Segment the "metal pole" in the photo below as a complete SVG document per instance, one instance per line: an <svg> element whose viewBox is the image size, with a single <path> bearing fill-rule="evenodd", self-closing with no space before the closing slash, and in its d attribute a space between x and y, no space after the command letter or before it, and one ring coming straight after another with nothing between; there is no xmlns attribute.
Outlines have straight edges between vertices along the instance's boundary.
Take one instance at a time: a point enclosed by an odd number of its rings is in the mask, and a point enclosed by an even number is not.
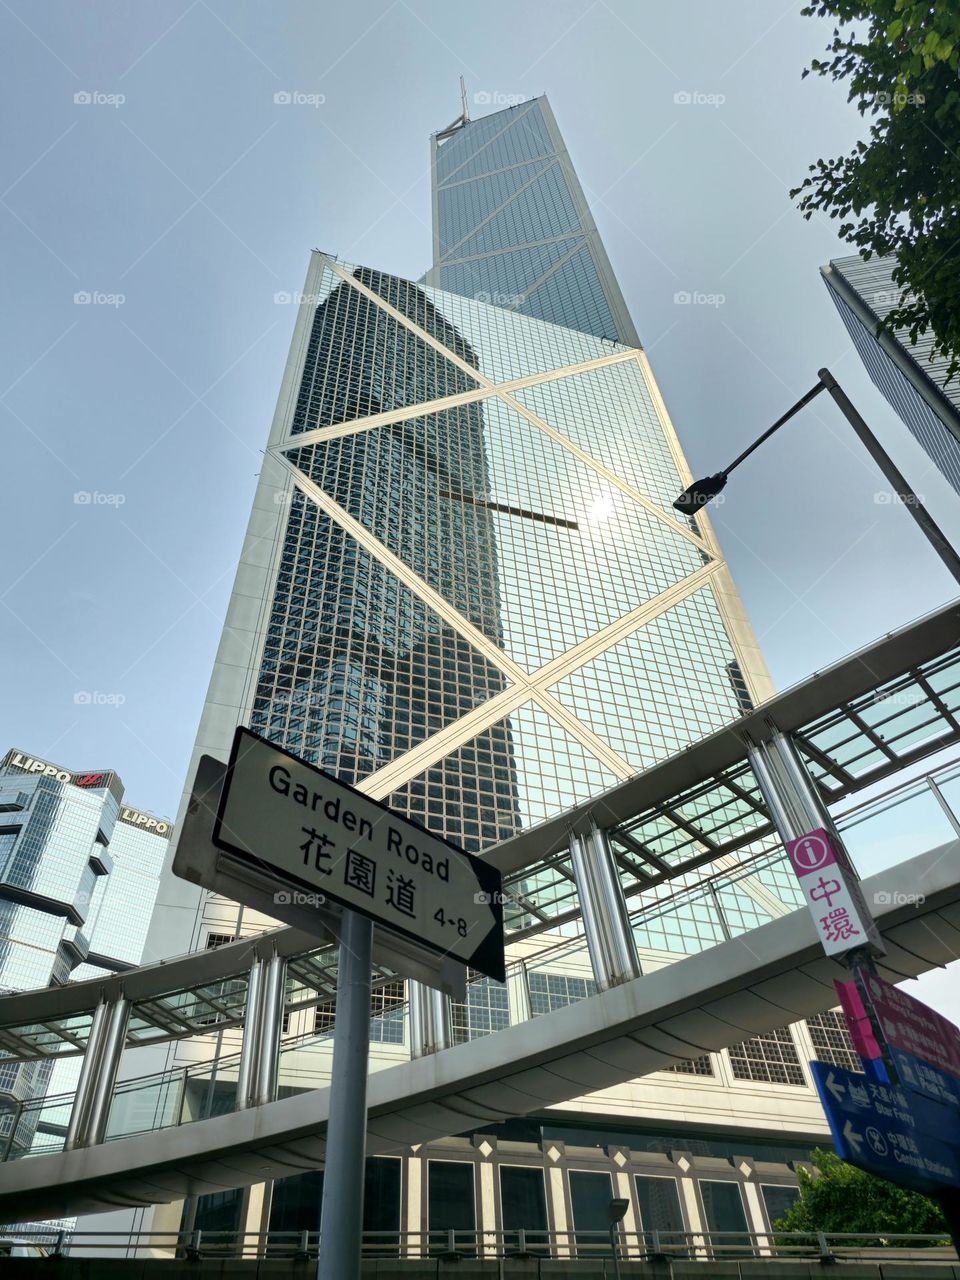
<svg viewBox="0 0 960 1280"><path fill-rule="evenodd" d="M125 1042L126 1029L130 1010L129 1002L121 996L112 1005L109 1020L104 1035L104 1041L98 1077L90 1103L87 1133L83 1145L88 1146L96 1145L104 1141L111 1102Z"/></svg>
<svg viewBox="0 0 960 1280"><path fill-rule="evenodd" d="M99 1075L104 1044L104 1033L110 1006L106 1001L101 1000L95 1009L82 1062L80 1076L69 1120L64 1150L69 1150L86 1145L89 1112L97 1079Z"/></svg>
<svg viewBox="0 0 960 1280"><path fill-rule="evenodd" d="M621 1280L622 1274L620 1263L618 1241L619 1229L620 1223L612 1223L610 1226L610 1236L611 1250L614 1262L614 1267L616 1280Z"/></svg>
<svg viewBox="0 0 960 1280"><path fill-rule="evenodd" d="M949 542L946 537L869 428L828 369L824 368L818 371L818 376L896 493L956 581L960 584L960 557Z"/></svg>
<svg viewBox="0 0 960 1280"><path fill-rule="evenodd" d="M408 980L410 1027L410 1041L411 1057L415 1059L429 1055L452 1046L453 1042L450 1002L444 993L414 980Z"/></svg>
<svg viewBox="0 0 960 1280"><path fill-rule="evenodd" d="M370 1002L373 924L368 918L344 909L341 926L334 1047L321 1218L321 1231L317 1280L360 1280L366 1128L366 1100L370 1026Z"/></svg>
<svg viewBox="0 0 960 1280"><path fill-rule="evenodd" d="M241 1053L238 1073L236 1103L236 1110L247 1109L252 1103L257 1073L256 1066L259 1056L260 1024L261 1020L260 1011L262 980L262 962L255 957L249 973L247 998L242 1034Z"/></svg>
<svg viewBox="0 0 960 1280"><path fill-rule="evenodd" d="M279 1054L285 993L285 961L275 952L267 963L261 993L259 1013L260 1028L257 1049L256 1080L254 1099L255 1105L263 1105L276 1099Z"/></svg>
<svg viewBox="0 0 960 1280"><path fill-rule="evenodd" d="M773 434L819 394L825 389L826 384L820 382L812 388L784 414L728 465L721 474L727 476Z"/></svg>
<svg viewBox="0 0 960 1280"><path fill-rule="evenodd" d="M591 965L598 988L604 990L641 976L641 970L617 866L607 834L594 825L586 836L569 835L570 859L578 896Z"/></svg>

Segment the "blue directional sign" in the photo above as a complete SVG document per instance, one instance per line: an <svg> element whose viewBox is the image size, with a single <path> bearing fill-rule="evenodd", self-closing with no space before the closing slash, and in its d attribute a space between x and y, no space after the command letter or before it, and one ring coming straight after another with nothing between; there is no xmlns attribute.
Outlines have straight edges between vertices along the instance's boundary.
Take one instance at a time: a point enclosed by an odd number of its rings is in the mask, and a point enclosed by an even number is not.
<svg viewBox="0 0 960 1280"><path fill-rule="evenodd" d="M814 1062L810 1065L839 1156L849 1163L899 1184L928 1194L940 1192L944 1187L960 1187L960 1111L933 1103L894 1087L829 1064Z"/></svg>
<svg viewBox="0 0 960 1280"><path fill-rule="evenodd" d="M901 1049L889 1044L888 1051L902 1085L912 1092L922 1094L939 1102L955 1107L960 1106L960 1081L933 1065Z"/></svg>

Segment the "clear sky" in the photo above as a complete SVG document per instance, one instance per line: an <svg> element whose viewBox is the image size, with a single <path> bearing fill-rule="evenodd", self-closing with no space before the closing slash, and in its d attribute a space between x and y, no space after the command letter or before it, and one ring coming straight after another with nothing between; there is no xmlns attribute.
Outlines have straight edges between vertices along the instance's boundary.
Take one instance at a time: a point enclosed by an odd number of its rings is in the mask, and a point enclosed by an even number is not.
<svg viewBox="0 0 960 1280"><path fill-rule="evenodd" d="M458 5L441 0L359 0L349 6L241 0L168 0L163 4L4 0L0 24L7 65L0 89L7 125L2 187L4 524L0 595L4 610L1 740L75 768L116 768L134 805L174 815L214 655L296 310L275 296L300 289L312 246L415 279L430 262L429 135L459 114L458 75L464 74L475 116L546 90L695 473L716 470L815 382L818 367L829 364L954 541L960 542L959 501L869 382L817 273L821 263L848 251L827 219L804 222L787 195L817 157L843 154L866 128L840 87L800 71L828 42L830 27L799 15L800 0L564 0ZM830 403L819 400L736 474L714 522L779 688L949 600L954 586L903 510L888 503L872 465ZM677 304L682 291L713 300Z"/></svg>

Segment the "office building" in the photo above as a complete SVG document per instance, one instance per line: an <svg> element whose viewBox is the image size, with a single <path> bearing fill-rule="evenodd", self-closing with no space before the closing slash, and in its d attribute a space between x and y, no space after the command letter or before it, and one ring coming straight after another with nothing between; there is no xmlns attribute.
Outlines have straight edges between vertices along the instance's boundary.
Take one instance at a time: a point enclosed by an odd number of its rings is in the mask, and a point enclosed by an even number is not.
<svg viewBox="0 0 960 1280"><path fill-rule="evenodd" d="M435 261L419 283L314 251L190 770L204 752L226 760L236 724L249 726L476 853L616 784L731 721L773 692L760 652L706 516L679 519L671 502L692 477L545 98L475 121L463 117L433 140ZM383 1231L536 1225L587 1230L613 1187L651 1220L764 1231L793 1193L796 1163L827 1132L804 1059L848 1050L840 1025L826 1016L579 1100L521 1125L449 1139L369 1163L366 1227ZM494 1033L522 1008L544 1016L597 990L576 924L537 932L537 913L571 885L533 876L507 912L513 977L506 985L478 981L451 1013L455 1041ZM316 1229L322 1172L139 1213L138 1228ZM151 929L148 959L213 946L267 927L266 918L165 875ZM726 924L704 898L675 927L654 914L634 931L644 973L722 940ZM279 1093L328 1079L334 1008L324 1005L290 1015ZM761 867L745 875L725 907L744 928L786 914L799 902L792 884ZM379 986L373 1015L372 1070L406 1061L412 1048L402 982ZM197 1061L198 1048L181 1042L164 1061ZM236 1054L240 1034L226 1031L217 1052ZM135 1074L165 1065L137 1050Z"/></svg>
<svg viewBox="0 0 960 1280"><path fill-rule="evenodd" d="M913 343L905 332L878 333L879 324L899 302L903 289L892 279L897 261L891 257L874 257L868 260L855 256L834 260L820 271L847 330L873 382L956 491L960 494L960 377L947 381L948 360L941 356L930 359L934 339L929 331Z"/></svg>
<svg viewBox="0 0 960 1280"><path fill-rule="evenodd" d="M113 770L75 771L13 748L0 760L0 989L27 990L136 967L140 960L171 829L170 822L124 804L124 785ZM24 1064L0 1063L0 1101L19 1102L72 1089L78 1060L47 1060ZM16 1140L31 1136L30 1125L20 1124ZM0 1135L10 1118L0 1114Z"/></svg>

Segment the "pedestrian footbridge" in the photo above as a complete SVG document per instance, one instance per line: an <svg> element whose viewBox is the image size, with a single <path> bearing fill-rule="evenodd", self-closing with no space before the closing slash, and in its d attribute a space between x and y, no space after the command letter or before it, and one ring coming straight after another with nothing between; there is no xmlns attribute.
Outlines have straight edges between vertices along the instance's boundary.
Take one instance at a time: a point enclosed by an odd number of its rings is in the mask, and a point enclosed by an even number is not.
<svg viewBox="0 0 960 1280"><path fill-rule="evenodd" d="M879 971L896 983L960 957L960 764L943 759L960 739L960 610L953 605L813 677L738 722L596 799L490 851L510 891L509 1026L407 1061L385 1059L369 1084L369 1151L385 1153L534 1112L731 1044L835 1006L833 980L846 972L822 954L811 918L800 901L751 761L758 747L786 734L844 835L888 949ZM0 1113L0 1221L10 1222L176 1200L303 1172L322 1163L328 1107L329 1035L287 1045L251 1086L248 1056L212 1058L162 1074L115 1083L119 1050L165 1039L199 1039L244 1023L258 966L279 974L277 1013L329 1001L335 989L336 950L290 928L100 981L0 997L0 1063L86 1055L77 1097L10 1103ZM636 976L597 973L597 956L580 932L580 885L569 848L600 828L617 871L639 960ZM536 1016L531 976L562 963L592 967L598 990L575 1004ZM878 863L874 835L879 823L900 842ZM382 1025L403 1024L403 1003L382 1001ZM382 989L397 980L384 966L377 974ZM926 774L920 763L937 756L936 767Z"/></svg>

